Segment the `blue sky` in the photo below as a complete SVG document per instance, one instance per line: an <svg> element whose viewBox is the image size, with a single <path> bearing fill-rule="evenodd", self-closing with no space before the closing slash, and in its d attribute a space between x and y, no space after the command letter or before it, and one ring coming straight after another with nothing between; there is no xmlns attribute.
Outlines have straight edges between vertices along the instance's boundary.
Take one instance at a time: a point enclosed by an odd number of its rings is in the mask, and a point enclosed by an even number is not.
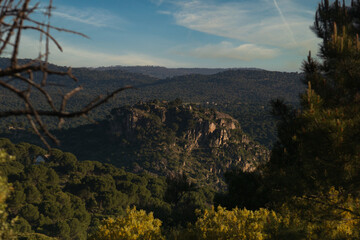
<svg viewBox="0 0 360 240"><path fill-rule="evenodd" d="M287 71L299 71L303 60L311 50L316 53L319 41L311 31L309 27L313 22L315 12L318 1L310 0L186 0L179 1L175 0L54 0L55 9L51 21L53 25L78 31L88 35L89 39L71 34L54 32L55 36L59 41L65 50L61 53L52 46L50 61L56 64L77 67L85 66L89 67L119 65L151 65L171 67L221 67L225 68L240 67L256 67L270 70ZM39 44L35 35L27 33L23 39L22 57L35 57L39 51Z"/></svg>

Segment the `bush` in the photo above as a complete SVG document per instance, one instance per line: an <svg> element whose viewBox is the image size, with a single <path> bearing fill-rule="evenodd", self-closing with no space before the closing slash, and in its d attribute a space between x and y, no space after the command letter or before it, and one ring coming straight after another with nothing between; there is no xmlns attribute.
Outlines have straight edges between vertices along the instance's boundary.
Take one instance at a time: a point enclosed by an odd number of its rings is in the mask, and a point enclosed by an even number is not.
<svg viewBox="0 0 360 240"><path fill-rule="evenodd" d="M344 198L344 194L332 187L327 193L317 196L311 196L295 197L290 200L279 208L277 212L271 210L263 209L252 211L245 209L234 208L233 210L227 210L219 205L216 211L214 207L203 212L197 211L199 215L198 219L194 225L173 234L178 235L173 239L234 239L251 240L274 239L290 239L294 240L299 239L319 240L324 239L344 239L351 240L360 239L360 201L350 195Z"/></svg>
<svg viewBox="0 0 360 240"><path fill-rule="evenodd" d="M147 214L144 210L136 210L136 207L131 209L127 208L125 216L116 218L110 218L103 220L97 231L88 238L91 240L116 240L121 239L126 240L130 240L147 239L145 240L155 239L157 240L164 239L161 233L160 227L161 225L161 221L154 218L152 213Z"/></svg>
<svg viewBox="0 0 360 240"><path fill-rule="evenodd" d="M281 222L281 218L274 211L270 211L266 209L260 209L256 211L252 211L245 209L240 209L236 208L231 211L219 206L216 211L214 207L209 210L205 210L201 216L199 217L192 230L194 239L231 239L254 240L269 239L272 235L276 235L277 230Z"/></svg>
<svg viewBox="0 0 360 240"><path fill-rule="evenodd" d="M342 192L342 190L337 190L333 187L325 194L320 194L316 196L311 196L295 197L283 205L279 211L283 217L283 221L287 223L287 227L284 230L289 233L292 232L303 233L303 238L310 239L360 239L360 200Z"/></svg>

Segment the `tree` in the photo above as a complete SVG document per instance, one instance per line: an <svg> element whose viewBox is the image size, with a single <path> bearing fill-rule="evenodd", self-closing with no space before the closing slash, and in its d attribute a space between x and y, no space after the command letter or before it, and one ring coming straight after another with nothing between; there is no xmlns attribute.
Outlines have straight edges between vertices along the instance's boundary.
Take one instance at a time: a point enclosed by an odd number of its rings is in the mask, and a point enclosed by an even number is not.
<svg viewBox="0 0 360 240"><path fill-rule="evenodd" d="M272 150L270 161L252 173L236 172L228 175L229 192L219 200L221 204L251 208L256 203L260 204L255 207L266 206L277 209L284 203L289 204L294 202L294 196L302 198L302 205L297 205L291 212L298 211L308 218L310 223L315 219L320 222L322 234L326 234L326 225L321 225L323 220L322 216L327 215L327 220L336 233L336 226L344 226L343 221L360 218L354 210L360 208L359 202L354 200L354 204L346 204L347 195L351 194L354 199L359 198L360 190L360 87L360 44L358 36L360 32L360 1L352 1L350 6L336 1L331 4L327 1L322 1L317 10L313 30L322 40L317 60L309 54L308 59L302 64L305 75L303 81L308 87L301 97L301 104L300 109L296 109L280 100L272 100L272 114L278 118L278 139ZM331 191L337 191L339 201L333 201ZM344 225L351 230L357 229L352 225ZM250 199L257 199L253 202L243 201ZM343 234L340 229L336 234ZM351 215L341 219L340 216ZM306 205L307 211L303 210ZM251 180L251 184L246 183Z"/></svg>
<svg viewBox="0 0 360 240"><path fill-rule="evenodd" d="M359 199L346 194L342 190L338 191L331 187L329 191L325 193L321 193L316 196L307 196L295 197L283 205L279 210L278 215L282 217L287 224L283 228L282 232L296 234L300 237L296 239L359 239L360 235L360 216L359 212L360 208ZM295 239L293 238L282 238L285 239Z"/></svg>
<svg viewBox="0 0 360 240"><path fill-rule="evenodd" d="M132 208L133 209L128 208L125 216L116 218L109 218L103 221L96 232L91 235L89 239L106 240L111 240L124 239L128 240L143 239L164 239L162 235L160 230L161 222L159 219L154 219L152 212L148 214L143 210L136 210L136 207Z"/></svg>
<svg viewBox="0 0 360 240"><path fill-rule="evenodd" d="M301 109L297 111L279 101L273 101L273 113L280 118L278 129L278 140L273 149L271 159L267 167L267 177L272 184L276 197L307 194L315 194L319 192L327 192L331 186L342 188L347 192L357 195L360 193L359 183L360 177L360 70L360 49L359 32L360 0L352 1L350 6L345 5L345 0L341 5L338 0L331 4L328 0L320 2L316 15L313 30L323 41L318 55L321 61L315 59L309 54L308 60L303 63L303 68L305 75L304 82L308 85L308 89L301 97Z"/></svg>
<svg viewBox="0 0 360 240"><path fill-rule="evenodd" d="M290 201L284 204L276 211L261 208L253 211L245 209L234 208L231 211L219 206L216 210L213 206L210 210L198 211L199 216L195 224L182 231L179 235L177 239L300 239L359 239L360 233L359 206L359 199L355 199L351 196L331 188L329 192L313 197L309 202L309 196L295 197Z"/></svg>
<svg viewBox="0 0 360 240"><path fill-rule="evenodd" d="M248 240L263 239L277 239L276 233L281 224L282 220L274 211L270 211L266 209L260 209L256 211L235 208L232 210L227 210L219 206L216 210L213 206L211 210L206 210L200 215L192 229L193 233L193 239L244 239ZM199 210L197 214L201 214ZM185 237L180 239L186 239Z"/></svg>
<svg viewBox="0 0 360 240"><path fill-rule="evenodd" d="M78 82L76 77L71 73L71 67L66 71L57 70L50 67L48 62L50 41L54 43L61 52L62 50L61 46L52 35L51 31L66 32L88 37L81 33L62 28L56 27L50 24L51 13L53 8L51 0L46 7L41 7L40 2L34 3L30 0L0 0L0 56L10 56L8 67L0 70L0 86L11 92L24 103L24 108L18 109L11 109L4 111L0 111L0 117L17 116L26 116L32 128L46 146L50 147L45 137L49 138L54 142L58 144L58 140L54 135L50 133L43 120L44 116L56 117L59 121L59 126L61 126L66 118L72 118L86 115L90 111L95 108L106 102L116 94L130 87L121 88L116 90L104 97L100 96L97 97L83 108L73 112L67 112L66 107L69 99L82 90L82 86L77 86L67 91L66 86L70 84L56 83L65 93L60 96L55 96L50 94L47 88L55 85L47 81L48 75L56 75L72 81ZM44 46L45 51L39 51L39 56L28 61L22 61L18 59L19 51L21 44L22 34L26 31L34 31L40 34L40 44ZM38 109L30 96L34 94L39 94L43 96L47 105L48 109ZM47 19L43 22L41 22L32 16L39 12L43 13ZM55 100L60 97L61 100Z"/></svg>
<svg viewBox="0 0 360 240"><path fill-rule="evenodd" d="M7 180L3 174L4 174L1 170L0 173L0 239L5 239L10 238L13 236L12 229L11 229L7 220L8 214L7 210L7 206L5 202L10 192L10 186L7 182ZM14 158L10 156L4 151L5 150L0 149L0 164L2 164L6 161L10 161Z"/></svg>

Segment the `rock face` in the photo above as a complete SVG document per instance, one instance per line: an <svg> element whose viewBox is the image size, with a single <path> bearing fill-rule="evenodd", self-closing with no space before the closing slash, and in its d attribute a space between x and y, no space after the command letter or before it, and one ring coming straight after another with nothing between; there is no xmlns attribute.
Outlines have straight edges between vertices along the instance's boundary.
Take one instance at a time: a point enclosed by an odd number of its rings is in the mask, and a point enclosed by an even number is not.
<svg viewBox="0 0 360 240"><path fill-rule="evenodd" d="M217 148L228 143L232 135L230 130L237 130L241 131L238 121L226 114L210 109L202 110L192 105L185 105L181 104L176 106L172 105L165 101L161 102L155 101L146 104L142 103L129 107L113 109L112 114L112 120L110 123L110 134L118 136L125 136L131 139L136 135L136 130L140 127L148 127L155 124L170 128L179 133L178 129L179 125L185 125L181 130L182 136L188 143L187 150L191 151L194 147L204 146ZM248 141L246 135L242 135L245 136L240 140Z"/></svg>
<svg viewBox="0 0 360 240"><path fill-rule="evenodd" d="M224 186L223 173L232 168L240 168L245 171L253 171L257 165L267 160L269 156L269 151L251 140L247 135L243 133L237 120L228 115L212 109L205 109L196 105L181 103L178 99L172 102L160 101L155 100L147 103L139 103L133 106L113 109L107 125L107 134L121 149L130 149L131 154L124 153L132 162L132 171L147 171L163 175L179 172L186 174L195 181L202 184L214 184L220 187Z"/></svg>

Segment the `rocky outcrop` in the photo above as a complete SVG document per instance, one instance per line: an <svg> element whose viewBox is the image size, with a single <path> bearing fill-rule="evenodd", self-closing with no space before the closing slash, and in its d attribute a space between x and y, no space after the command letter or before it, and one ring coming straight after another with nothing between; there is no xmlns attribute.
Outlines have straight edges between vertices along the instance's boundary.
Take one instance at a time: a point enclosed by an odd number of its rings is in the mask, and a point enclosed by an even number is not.
<svg viewBox="0 0 360 240"><path fill-rule="evenodd" d="M156 120L165 127L167 126L171 128L171 124L182 124L185 129L182 132L183 136L182 137L188 141L188 146L208 145L208 147L220 147L227 144L232 135L230 131L236 129L240 130L240 126L237 120L226 114L213 110L207 110L201 113L194 105L182 105L169 107L169 103L165 101L161 102L156 101L149 103L140 103L130 107L125 107L112 110L112 120L110 123L110 133L117 136L124 135L128 137L134 136L137 127L142 127L153 124L156 124ZM243 135L243 140L248 142L248 137ZM189 121L190 121L194 124L190 126ZM192 150L190 147L188 150Z"/></svg>
<svg viewBox="0 0 360 240"><path fill-rule="evenodd" d="M108 135L116 139L121 139L129 144L129 148L139 147L139 151L148 153L150 157L145 156L141 161L149 162L143 169L149 171L172 171L183 172L194 177L200 171L204 178L202 181L223 184L223 173L232 168L240 168L245 171L254 171L257 165L267 160L270 151L254 142L241 129L239 122L227 114L211 109L204 109L200 106L192 104L184 104L176 101L172 102L160 101L155 100L147 103L140 103L130 106L113 109L108 124ZM168 167L172 164L176 167Z"/></svg>

